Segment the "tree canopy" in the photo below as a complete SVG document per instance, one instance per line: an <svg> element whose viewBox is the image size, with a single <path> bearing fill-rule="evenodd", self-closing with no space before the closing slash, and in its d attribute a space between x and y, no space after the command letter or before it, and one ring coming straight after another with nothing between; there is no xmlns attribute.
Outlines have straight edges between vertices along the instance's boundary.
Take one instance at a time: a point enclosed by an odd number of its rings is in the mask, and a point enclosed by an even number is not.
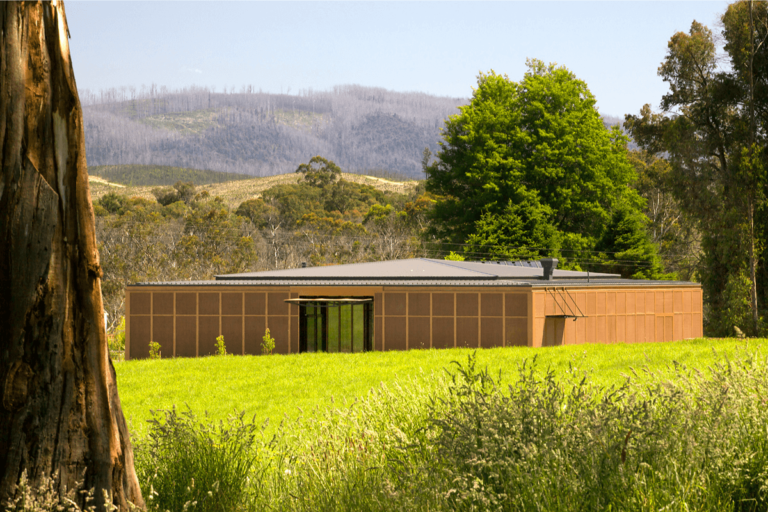
<svg viewBox="0 0 768 512"><path fill-rule="evenodd" d="M446 122L440 151L432 164L425 163L427 190L441 197L432 213L432 234L448 243L465 244L473 259L523 258L556 255L573 267L600 261L595 252L617 211L639 212L644 200L629 186L637 176L627 157L626 138L617 127L606 129L595 105L595 99L585 83L566 68L529 59L527 72L519 83L494 72L480 74L471 102ZM646 236L644 225L635 223L637 241ZM622 274L634 275L638 268L622 268ZM604 256L610 259L614 251L609 247ZM643 258L636 266L647 266L648 260Z"/></svg>
<svg viewBox="0 0 768 512"><path fill-rule="evenodd" d="M661 98L661 112L653 112L649 105L645 105L638 115L627 115L625 125L640 146L651 154L662 156L670 163L669 186L684 213L694 219L701 230L703 255L700 270L705 300L710 307L706 328L710 334L731 335L735 324L749 334L757 334L761 328L759 303L765 303L766 270L761 248L765 245L767 168L766 133L768 125L768 5L764 2L740 1L731 4L721 18L724 53L718 54L715 34L707 27L694 20L688 33L678 32L669 41L667 54L659 69L659 74L669 85L669 92ZM741 311L744 298L740 293L750 297L751 320L745 324Z"/></svg>

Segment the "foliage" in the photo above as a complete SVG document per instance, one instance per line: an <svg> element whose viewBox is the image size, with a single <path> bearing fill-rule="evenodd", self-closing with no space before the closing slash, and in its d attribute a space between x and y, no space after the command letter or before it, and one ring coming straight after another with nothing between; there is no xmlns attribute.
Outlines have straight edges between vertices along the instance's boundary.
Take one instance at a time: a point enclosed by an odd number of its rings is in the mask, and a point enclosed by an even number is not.
<svg viewBox="0 0 768 512"><path fill-rule="evenodd" d="M168 206L178 202L182 202L187 205L189 205L195 197L195 187L194 183L177 181L172 188L168 188L162 189L158 188L153 190L152 192L161 206Z"/></svg>
<svg viewBox="0 0 768 512"><path fill-rule="evenodd" d="M666 271L675 273L680 280L697 281L701 254L701 232L691 214L681 206L673 191L673 172L669 161L663 158L657 157L645 151L631 151L628 156L638 175L638 180L632 185L647 202L643 212L648 219L648 231L651 242L659 248L659 255L662 261L662 266Z"/></svg>
<svg viewBox="0 0 768 512"><path fill-rule="evenodd" d="M334 183L341 176L341 169L335 163L318 155L311 158L308 163L303 163L299 165L295 172L303 174L303 179L309 186L324 188Z"/></svg>
<svg viewBox="0 0 768 512"><path fill-rule="evenodd" d="M614 377L609 385L598 383L600 372L589 369L590 361L573 352L558 372L535 357L519 356L517 371L501 379L482 367L481 352L463 351L470 359L449 373L379 385L347 406L332 405L285 421L272 437L241 420L225 427L200 423L192 416L164 410L165 422L154 420L151 435L137 446L137 469L153 505L173 497L175 506L168 501L158 509L179 510L197 492L198 505L222 494L221 481L235 481L225 506L232 510L507 510L511 511L654 510L753 511L768 509L768 435L764 427L768 419L768 361L755 352L744 352L732 359L708 353L715 362L707 371L697 371L677 362L665 369L650 367L639 373L624 365L629 377ZM229 431L228 442L221 442L223 430Z"/></svg>
<svg viewBox="0 0 768 512"><path fill-rule="evenodd" d="M454 261L465 261L465 257L462 255L453 251L451 251L448 255L444 257L445 260Z"/></svg>
<svg viewBox="0 0 768 512"><path fill-rule="evenodd" d="M251 176L244 174L206 170L164 166L140 165L123 165L92 166L88 168L89 174L93 176L98 176L112 182L132 186L170 186L178 182L193 182L200 185L242 180L251 178Z"/></svg>
<svg viewBox="0 0 768 512"><path fill-rule="evenodd" d="M274 349L275 345L275 339L271 336L269 328L267 328L263 337L263 342L261 343L262 353L264 355L271 355Z"/></svg>
<svg viewBox="0 0 768 512"><path fill-rule="evenodd" d="M523 81L515 82L493 72L480 74L471 102L446 122L441 149L434 162L424 159L428 190L440 198L432 211L431 234L448 243L468 243L467 252L477 259L513 259L525 257L558 256L567 268L598 264L592 254L618 208L639 211L644 201L629 186L637 177L627 158L626 139L617 128L606 129L595 106L595 99L585 83L565 68L530 59Z"/></svg>
<svg viewBox="0 0 768 512"><path fill-rule="evenodd" d="M636 115L627 116L625 126L640 146L651 154L666 157L670 166L669 187L683 212L697 223L702 235L700 274L708 312L707 331L710 335L726 335L732 332L731 322L720 315L729 315L724 294L729 282L746 269L750 281L751 325L745 326L747 334L757 334L762 306L767 300L765 284L768 274L761 251L765 244L766 220L765 188L768 182L765 171L768 160L765 136L768 125L766 88L768 84L768 68L765 64L768 38L768 5L764 2L737 1L731 4L721 18L722 38L695 20L687 33L679 32L670 37L667 54L659 69L659 74L669 85L669 92L661 98L661 113L654 113L648 104ZM724 41L723 53L718 53L717 39Z"/></svg>
<svg viewBox="0 0 768 512"><path fill-rule="evenodd" d="M200 421L190 410L180 414L174 409L156 412L150 422L151 429L148 437L135 445L137 474L149 511L184 510L204 512L243 510L249 509L249 503L258 498L264 473L271 463L269 441L265 441L263 431L252 421L246 421L243 414L228 417L226 421L211 423Z"/></svg>
<svg viewBox="0 0 768 512"><path fill-rule="evenodd" d="M108 342L110 355L113 359L120 360L124 359L125 345L125 317L121 316L118 325L111 334L108 334Z"/></svg>
<svg viewBox="0 0 768 512"><path fill-rule="evenodd" d="M161 359L161 346L158 342L150 341L149 344L149 359Z"/></svg>
<svg viewBox="0 0 768 512"><path fill-rule="evenodd" d="M217 355L222 356L226 356L227 354L225 342L224 337L223 335L219 335L216 339L216 343Z"/></svg>

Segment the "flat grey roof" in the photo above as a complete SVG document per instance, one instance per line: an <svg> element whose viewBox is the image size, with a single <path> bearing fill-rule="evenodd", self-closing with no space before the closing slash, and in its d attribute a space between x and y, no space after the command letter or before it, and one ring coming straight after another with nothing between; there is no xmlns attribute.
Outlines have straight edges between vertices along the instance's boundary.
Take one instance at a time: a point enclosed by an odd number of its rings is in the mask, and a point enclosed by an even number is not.
<svg viewBox="0 0 768 512"><path fill-rule="evenodd" d="M503 279L541 280L543 276L543 269L539 268L460 261L452 261L424 258L409 259L316 267L222 275L215 276L217 281L241 280L256 281L264 281L277 279L322 281L329 280L375 280L379 281L392 280L457 280L492 281ZM557 279L587 279L587 273L555 269L553 277ZM620 274L590 273L590 279L621 279Z"/></svg>
<svg viewBox="0 0 768 512"><path fill-rule="evenodd" d="M556 287L560 286L577 287L612 286L699 286L695 283L676 281L655 281L623 279L617 274L554 270L553 280L543 280L543 269L531 266L460 261L452 261L424 258L409 259L328 266L221 275L217 275L215 280L199 281L143 282L132 286L445 286L468 287Z"/></svg>

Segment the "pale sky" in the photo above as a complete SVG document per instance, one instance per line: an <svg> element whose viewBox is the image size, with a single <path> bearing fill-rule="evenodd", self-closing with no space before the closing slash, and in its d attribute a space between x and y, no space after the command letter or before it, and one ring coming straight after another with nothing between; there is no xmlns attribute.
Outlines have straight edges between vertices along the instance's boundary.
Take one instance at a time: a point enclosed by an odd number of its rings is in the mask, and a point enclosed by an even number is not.
<svg viewBox="0 0 768 512"><path fill-rule="evenodd" d="M192 85L214 86L218 89L251 85L263 91L294 94L305 89L326 90L341 84L357 84L455 97L469 97L479 71L495 70L517 81L523 77L527 57L564 65L586 82L597 99L600 113L619 116L637 112L645 102L656 106L668 87L655 73L665 54L669 38L677 31L688 31L694 19L713 28L729 2L714 1L488 2L333 2L175 1L161 2L68 0L65 5L71 34L71 51L78 87L95 91L103 88L157 84L173 88Z"/></svg>

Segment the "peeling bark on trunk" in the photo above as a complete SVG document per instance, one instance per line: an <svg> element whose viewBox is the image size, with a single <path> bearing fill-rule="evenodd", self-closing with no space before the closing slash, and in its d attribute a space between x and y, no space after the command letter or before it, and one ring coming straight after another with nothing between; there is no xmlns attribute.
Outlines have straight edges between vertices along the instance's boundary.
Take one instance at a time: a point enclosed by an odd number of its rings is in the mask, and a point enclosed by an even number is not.
<svg viewBox="0 0 768 512"><path fill-rule="evenodd" d="M4 2L0 4L0 137L2 165L0 175L0 430L0 504L11 497L24 469L33 485L58 473L58 489L72 488L83 476L86 489L95 488L97 501L106 489L114 504L127 511L127 501L144 506L133 466L131 443L117 393L115 373L108 355L101 292L101 272L95 237L94 218L87 176L82 114L70 58L66 18L62 2Z"/></svg>

